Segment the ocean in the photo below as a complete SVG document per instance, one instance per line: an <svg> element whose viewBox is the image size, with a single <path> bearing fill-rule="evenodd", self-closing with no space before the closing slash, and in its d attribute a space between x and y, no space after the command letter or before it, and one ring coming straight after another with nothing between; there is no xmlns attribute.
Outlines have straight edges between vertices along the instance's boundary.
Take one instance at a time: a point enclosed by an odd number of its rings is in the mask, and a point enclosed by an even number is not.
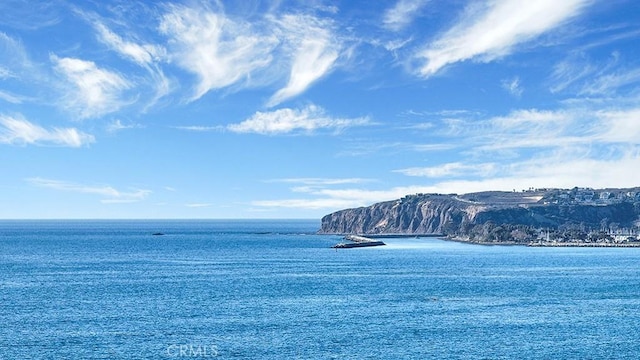
<svg viewBox="0 0 640 360"><path fill-rule="evenodd" d="M45 221L5 221L0 221L0 359L485 359L631 359L640 357L640 248L534 248L515 246L480 246L428 238L384 239L388 246L336 250L331 248L342 237L316 234L319 221L297 220Z"/></svg>

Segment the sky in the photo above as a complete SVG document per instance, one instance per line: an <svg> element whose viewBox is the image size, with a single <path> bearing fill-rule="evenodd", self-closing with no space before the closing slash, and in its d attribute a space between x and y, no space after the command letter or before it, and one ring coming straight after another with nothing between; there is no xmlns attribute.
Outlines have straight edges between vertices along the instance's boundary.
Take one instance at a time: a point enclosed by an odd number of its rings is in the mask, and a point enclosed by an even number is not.
<svg viewBox="0 0 640 360"><path fill-rule="evenodd" d="M3 0L0 4L0 219L280 218L318 218L337 210L368 205L417 193L465 193L489 190L520 191L527 188L640 187L640 2L633 0L507 0L473 1L454 0L326 1L131 1Z"/></svg>

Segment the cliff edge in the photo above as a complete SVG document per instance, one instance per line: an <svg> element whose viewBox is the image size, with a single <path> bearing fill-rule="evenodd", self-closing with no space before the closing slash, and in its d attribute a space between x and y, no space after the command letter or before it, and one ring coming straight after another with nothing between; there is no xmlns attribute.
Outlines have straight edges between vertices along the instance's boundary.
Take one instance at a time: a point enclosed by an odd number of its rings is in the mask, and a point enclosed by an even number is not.
<svg viewBox="0 0 640 360"><path fill-rule="evenodd" d="M620 189L606 189L575 188L571 189L532 189L521 192L490 191L460 195L454 194L421 194L409 195L397 200L382 202L370 206L338 211L323 217L320 232L326 234L442 234L450 237L483 241L512 241L521 242L530 241L540 236L542 229L558 231L574 230L585 232L625 229L637 229L640 224L640 188Z"/></svg>

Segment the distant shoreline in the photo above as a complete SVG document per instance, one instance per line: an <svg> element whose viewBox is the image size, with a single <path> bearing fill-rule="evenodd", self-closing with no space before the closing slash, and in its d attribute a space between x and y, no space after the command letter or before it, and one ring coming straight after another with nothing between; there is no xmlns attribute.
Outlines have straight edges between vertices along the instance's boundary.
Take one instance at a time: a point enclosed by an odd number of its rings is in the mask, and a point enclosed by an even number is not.
<svg viewBox="0 0 640 360"><path fill-rule="evenodd" d="M635 247L640 248L640 243L598 243L576 242L563 242L541 241L534 241L526 243L518 242L488 242L471 240L467 238L453 237L440 237L444 240L478 245L493 246L517 246L540 247L597 247L620 248L628 248Z"/></svg>
<svg viewBox="0 0 640 360"><path fill-rule="evenodd" d="M487 246L517 246L540 247L597 247L620 248L640 248L640 243L598 243L576 242L563 242L543 241L521 242L510 241L498 242L490 242L474 240L470 240L469 238L457 237L448 237L444 235L426 234L368 234L365 236L372 238L424 238L422 237L437 238L446 241L450 241L469 244Z"/></svg>
<svg viewBox="0 0 640 360"><path fill-rule="evenodd" d="M452 241L456 242L476 245L491 246L527 246L527 243L515 242L489 242L483 241L471 240L467 238L455 237L448 237L444 236L439 238L446 241Z"/></svg>
<svg viewBox="0 0 640 360"><path fill-rule="evenodd" d="M640 243L595 243L573 242L564 243L558 242L531 242L526 246L535 247L620 247L640 247Z"/></svg>

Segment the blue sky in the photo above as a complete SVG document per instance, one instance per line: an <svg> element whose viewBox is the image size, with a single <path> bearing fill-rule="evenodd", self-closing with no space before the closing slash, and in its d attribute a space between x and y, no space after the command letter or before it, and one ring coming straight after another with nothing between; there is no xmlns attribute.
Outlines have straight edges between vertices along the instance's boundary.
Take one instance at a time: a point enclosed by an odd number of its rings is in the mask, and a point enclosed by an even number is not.
<svg viewBox="0 0 640 360"><path fill-rule="evenodd" d="M519 190L531 187L631 187L640 185L640 4L636 1L545 0L531 1L500 0L294 1L49 1L3 0L0 6L0 218L316 218L342 208L362 206L415 193L464 193L485 190Z"/></svg>

